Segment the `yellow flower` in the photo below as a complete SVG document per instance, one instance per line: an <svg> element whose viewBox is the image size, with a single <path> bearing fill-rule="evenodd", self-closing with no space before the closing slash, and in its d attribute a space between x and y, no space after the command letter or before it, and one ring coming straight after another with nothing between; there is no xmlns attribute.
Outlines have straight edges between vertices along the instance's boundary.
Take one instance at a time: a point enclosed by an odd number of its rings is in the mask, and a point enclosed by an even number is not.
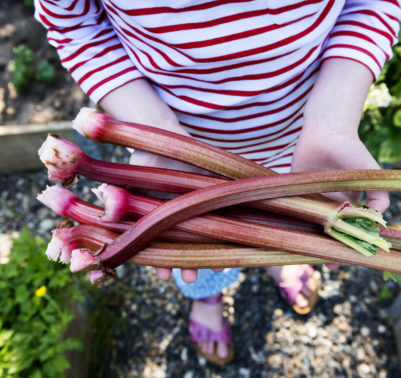
<svg viewBox="0 0 401 378"><path fill-rule="evenodd" d="M47 291L47 287L43 285L41 287L36 290L35 295L35 296L39 297L43 297L46 293Z"/></svg>

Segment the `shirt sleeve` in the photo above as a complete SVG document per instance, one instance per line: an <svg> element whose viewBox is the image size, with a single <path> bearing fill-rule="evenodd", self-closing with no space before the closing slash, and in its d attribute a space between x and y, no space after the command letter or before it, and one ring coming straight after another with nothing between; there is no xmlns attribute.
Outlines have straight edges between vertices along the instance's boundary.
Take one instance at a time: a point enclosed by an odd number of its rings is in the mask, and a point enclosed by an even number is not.
<svg viewBox="0 0 401 378"><path fill-rule="evenodd" d="M392 47L398 40L397 36L399 32L401 16L400 1L396 0L346 0L345 5L334 27L331 32L323 55L323 59L334 58L342 58L354 60L366 66L371 72L376 82L385 62L392 57Z"/></svg>
<svg viewBox="0 0 401 378"><path fill-rule="evenodd" d="M124 48L109 20L99 0L35 0L35 17L47 30L47 38L50 44L56 48L62 64L89 97L97 104L106 94L127 83L143 76L137 69Z"/></svg>

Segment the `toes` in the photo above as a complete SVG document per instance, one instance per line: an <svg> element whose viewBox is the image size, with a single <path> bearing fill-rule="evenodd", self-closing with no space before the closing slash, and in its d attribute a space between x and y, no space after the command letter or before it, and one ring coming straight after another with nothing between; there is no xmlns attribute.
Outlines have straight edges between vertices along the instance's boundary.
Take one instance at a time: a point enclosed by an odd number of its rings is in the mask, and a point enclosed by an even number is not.
<svg viewBox="0 0 401 378"><path fill-rule="evenodd" d="M204 343L205 347L203 352L210 355L214 353L214 342L206 342Z"/></svg>
<svg viewBox="0 0 401 378"><path fill-rule="evenodd" d="M226 343L218 342L217 345L217 354L220 358L224 359L228 357L229 351L228 345Z"/></svg>
<svg viewBox="0 0 401 378"><path fill-rule="evenodd" d="M295 304L300 307L303 308L307 306L308 305L308 301L306 297L302 294L301 293L297 295L295 299Z"/></svg>

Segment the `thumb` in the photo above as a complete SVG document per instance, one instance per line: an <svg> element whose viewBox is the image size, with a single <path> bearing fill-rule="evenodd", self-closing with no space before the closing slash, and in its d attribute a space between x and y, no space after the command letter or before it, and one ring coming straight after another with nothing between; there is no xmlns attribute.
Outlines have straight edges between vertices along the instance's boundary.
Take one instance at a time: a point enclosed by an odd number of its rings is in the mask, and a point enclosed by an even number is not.
<svg viewBox="0 0 401 378"><path fill-rule="evenodd" d="M390 203L388 192L382 191L368 191L366 192L368 199L367 207L368 206L382 213L389 207Z"/></svg>

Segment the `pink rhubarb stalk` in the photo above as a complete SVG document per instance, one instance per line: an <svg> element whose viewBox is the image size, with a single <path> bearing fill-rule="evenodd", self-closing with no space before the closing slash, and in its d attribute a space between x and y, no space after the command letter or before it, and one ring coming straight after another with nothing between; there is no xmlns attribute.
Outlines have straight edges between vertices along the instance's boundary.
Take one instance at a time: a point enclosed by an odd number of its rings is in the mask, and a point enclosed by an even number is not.
<svg viewBox="0 0 401 378"><path fill-rule="evenodd" d="M55 182L59 183L66 187L72 186L77 180L79 175L83 176L89 179L114 185L127 186L138 188L156 190L174 193L183 193L200 188L223 182L224 180L207 176L185 172L158 168L138 166L116 163L112 163L94 159L84 153L79 147L68 141L54 134L49 134L39 150L38 153L41 160L47 168L49 180Z"/></svg>
<svg viewBox="0 0 401 378"><path fill-rule="evenodd" d="M96 259L91 253L90 250L84 249L77 249L73 250L71 254L70 269L72 273L83 271L88 271L93 270L99 267L99 263Z"/></svg>
<svg viewBox="0 0 401 378"><path fill-rule="evenodd" d="M88 224L102 227L115 232L122 233L128 230L136 224L132 221L106 222L102 218L104 214L104 209L95 205L86 202L80 199L77 195L65 188L56 185L56 186L49 187L36 197L38 200L59 215L70 218L82 224ZM207 243L219 241L211 238L202 237L192 233L185 232L178 230L168 230L159 236L165 240L188 242L199 243L205 242ZM56 256L56 252L48 252L52 254Z"/></svg>
<svg viewBox="0 0 401 378"><path fill-rule="evenodd" d="M134 256L129 262L134 264L173 268L180 267L184 268L243 267L250 267L287 264L302 264L323 263L328 261L315 258L283 252L229 244L198 244L155 242ZM81 225L68 228L59 228L54 231L66 236L70 235L71 239L64 238L60 240L62 248L71 255L74 250L81 251L89 251L93 255L106 244L115 239L119 235L110 231L97 226L85 225ZM98 281L104 277L103 270L94 270L90 280ZM79 260L83 257L89 261L89 266L97 266L86 254L82 256L75 252ZM77 270L80 264L87 270L88 264L75 262L73 269Z"/></svg>
<svg viewBox="0 0 401 378"><path fill-rule="evenodd" d="M73 127L81 134L98 142L107 142L140 149L175 159L180 160L228 177L236 179L264 175L269 175L275 172L239 156L187 137L152 127L115 120L106 114L93 109L83 108L73 122ZM326 233L365 254L370 254L370 251L362 247L360 242L355 242L354 238L370 243L377 247L388 249L382 239L373 237L359 228L347 223L346 219L352 217L363 217L384 226L385 222L379 213L369 209L357 209L349 204L338 205L320 196L312 198L280 198L261 205L264 209L305 219L323 226ZM362 190L368 190L372 189L360 175Z"/></svg>
<svg viewBox="0 0 401 378"><path fill-rule="evenodd" d="M331 171L319 172L297 173L257 177L249 179L244 179L226 183L188 193L167 202L139 220L136 225L107 246L98 257L106 267L115 268L143 249L161 232L172 227L185 220L222 207L234 205L250 201L255 201L289 195L300 195L317 192L341 191L348 190L356 184L347 180L362 180L372 187L383 189L383 182L379 180L381 171L364 171L360 177L357 172ZM356 260L360 261L358 253L324 238L319 240L315 235L303 235L297 239L292 231L287 237L273 233L272 237L278 238L282 245L280 250L302 254L310 256L342 262L355 263ZM387 172L387 179L386 190L400 190L400 172ZM401 266L397 267L378 264L378 269L401 269ZM372 263L368 258L366 264ZM250 240L254 235L249 235Z"/></svg>
<svg viewBox="0 0 401 378"><path fill-rule="evenodd" d="M174 226L179 230L190 232L235 243L248 245L258 247L281 248L281 244L275 244L275 238L270 234L281 232L272 216L259 219L259 222L255 222L249 216L247 220L234 219L214 214L209 214L191 218ZM160 207L165 201L136 194L131 193L120 187L116 187L111 185L103 184L97 189L93 190L105 207L105 217L111 221L116 222L123 219L128 216L143 216ZM119 203L120 198L124 206ZM287 230L285 235L290 236Z"/></svg>

